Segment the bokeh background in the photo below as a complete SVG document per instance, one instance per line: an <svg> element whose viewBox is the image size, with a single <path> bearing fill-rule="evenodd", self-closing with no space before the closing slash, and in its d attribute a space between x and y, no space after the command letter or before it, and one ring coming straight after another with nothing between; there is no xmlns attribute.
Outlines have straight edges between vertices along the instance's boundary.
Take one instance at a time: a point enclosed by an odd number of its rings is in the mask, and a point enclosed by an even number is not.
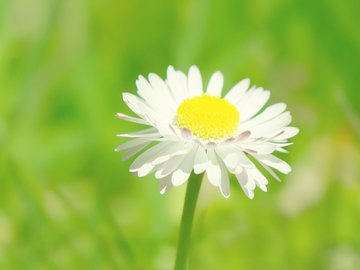
<svg viewBox="0 0 360 270"><path fill-rule="evenodd" d="M271 103L285 101L294 118L293 124L302 129L288 155L281 156L293 166L293 172L279 183L271 179L267 194L257 190L254 201L246 198L236 180L232 179L232 196L226 201L215 188L204 183L199 201L194 227L194 244L190 261L190 269L308 269L360 270L360 144L360 32L360 1L260 0L249 1L213 0L178 1L42 0L0 0L0 269L172 269L174 259L185 186L174 189L164 196L159 195L158 184L153 175L139 180L127 172L131 161L122 162L120 154L113 151L122 141L114 134L138 128L114 118L116 112L129 112L120 98L123 91L135 91L135 80L139 74L157 73L164 77L169 64L185 71L193 64L199 65L206 82L214 70L221 70L225 76L225 90L244 77L250 77L253 83L272 90Z"/></svg>

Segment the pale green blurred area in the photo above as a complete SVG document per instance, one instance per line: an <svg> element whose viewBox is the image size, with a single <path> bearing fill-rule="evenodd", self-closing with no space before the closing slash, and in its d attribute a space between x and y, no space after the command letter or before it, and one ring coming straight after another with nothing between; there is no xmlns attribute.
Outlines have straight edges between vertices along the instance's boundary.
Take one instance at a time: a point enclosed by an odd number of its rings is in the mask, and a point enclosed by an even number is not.
<svg viewBox="0 0 360 270"><path fill-rule="evenodd" d="M122 101L121 94L125 91L135 92L135 80L139 74L158 73L163 77L169 64L185 71L193 64L198 64L206 81L215 70L223 71L226 90L239 80L248 76L255 84L272 90L270 103L286 102L293 116L293 124L302 130L289 148L290 155L279 155L292 165L294 171L280 183L271 178L266 194L257 189L254 201L246 198L235 179L231 179L232 196L225 200L217 189L205 183L202 190L194 226L194 242L189 269L312 269L353 270L360 269L360 152L359 147L360 125L360 1L263 0L247 1L189 1L0 0L0 269L171 269L173 265L185 187L175 188L162 197L159 193L158 183L153 176L137 179L127 171L131 161L121 162L121 155L112 150L123 141L115 137L116 133L138 129L136 125L124 123L114 117L116 112L129 112Z"/></svg>

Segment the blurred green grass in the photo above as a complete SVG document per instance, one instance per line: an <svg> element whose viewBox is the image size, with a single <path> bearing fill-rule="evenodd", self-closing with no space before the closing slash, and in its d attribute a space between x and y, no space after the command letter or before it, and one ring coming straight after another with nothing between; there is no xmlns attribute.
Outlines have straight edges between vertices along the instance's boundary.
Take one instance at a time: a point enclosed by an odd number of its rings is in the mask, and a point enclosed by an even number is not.
<svg viewBox="0 0 360 270"><path fill-rule="evenodd" d="M123 131L137 128L115 119L114 114L120 111L128 112L121 99L122 91L134 91L136 75L155 72L163 76L169 63L185 71L192 63L199 66L206 81L213 71L220 69L225 74L225 89L244 77L250 77L253 83L272 90L271 102L286 102L301 132L285 157L293 166L293 172L280 183L270 181L268 193L257 192L254 201L246 199L236 182L232 180L232 197L225 201L214 188L205 185L201 194L194 232L195 243L190 261L190 269L360 269L360 239L358 235L360 208L360 151L359 147L360 125L360 36L358 32L360 1L230 1L171 1L1 0L0 8L0 269L171 269L174 258L184 187L179 187L163 197L158 194L158 184L152 175L140 180L128 173L129 161L123 162L113 150L120 142L114 135Z"/></svg>

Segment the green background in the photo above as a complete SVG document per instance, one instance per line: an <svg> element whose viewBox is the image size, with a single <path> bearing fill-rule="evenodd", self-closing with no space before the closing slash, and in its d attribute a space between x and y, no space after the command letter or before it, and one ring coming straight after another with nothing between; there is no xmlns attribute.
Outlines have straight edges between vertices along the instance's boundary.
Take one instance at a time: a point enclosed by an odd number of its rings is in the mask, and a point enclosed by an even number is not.
<svg viewBox="0 0 360 270"><path fill-rule="evenodd" d="M219 191L208 184L203 185L196 215L190 269L312 269L351 270L360 269L360 152L359 147L360 125L360 1L265 0L243 1L189 1L29 0L0 0L0 269L171 269L174 259L185 186L177 187L162 197L158 191L158 183L152 175L139 180L127 171L131 161L121 162L121 154L112 151L122 141L115 134L139 128L114 118L116 112L129 112L120 98L123 91L135 92L135 80L139 74L157 73L163 77L169 64L185 71L193 64L198 65L206 82L214 71L221 70L225 77L225 91L242 78L249 77L253 83L271 90L270 103L285 101L294 118L293 124L301 129L288 155L279 155L292 165L294 171L279 183L272 179L267 194L256 189L255 200L247 199L233 177L230 200L222 198Z"/></svg>

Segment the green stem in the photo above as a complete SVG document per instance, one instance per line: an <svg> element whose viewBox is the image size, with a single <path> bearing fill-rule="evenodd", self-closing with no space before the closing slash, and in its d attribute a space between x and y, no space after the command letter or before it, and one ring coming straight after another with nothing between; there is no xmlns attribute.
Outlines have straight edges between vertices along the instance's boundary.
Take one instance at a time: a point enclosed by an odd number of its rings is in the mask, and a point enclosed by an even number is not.
<svg viewBox="0 0 360 270"><path fill-rule="evenodd" d="M187 265L187 261L190 247L190 243L192 224L198 196L203 176L204 175L197 175L193 173L188 180L185 198L180 228L179 238L176 256L175 266L174 270L185 270Z"/></svg>

